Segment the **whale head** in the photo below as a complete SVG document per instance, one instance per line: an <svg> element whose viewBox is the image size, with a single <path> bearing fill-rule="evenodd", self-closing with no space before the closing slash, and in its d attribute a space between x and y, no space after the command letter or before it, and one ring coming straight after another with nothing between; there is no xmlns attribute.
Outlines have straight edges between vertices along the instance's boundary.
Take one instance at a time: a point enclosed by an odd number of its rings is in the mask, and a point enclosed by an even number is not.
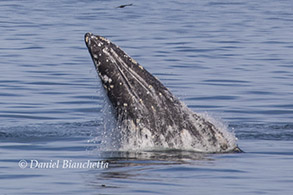
<svg viewBox="0 0 293 195"><path fill-rule="evenodd" d="M116 113L116 118L121 128L122 134L124 134L124 142L128 144L130 148L143 145L153 146L161 148L183 149L194 150L202 152L223 152L232 151L238 148L234 139L227 132L219 130L216 126L203 117L193 112L189 109L180 101L154 76L117 46L104 37L86 33L85 36L85 42L93 61L98 74L106 91L108 97Z"/></svg>
<svg viewBox="0 0 293 195"><path fill-rule="evenodd" d="M110 100L116 111L119 116L124 113L127 113L127 117L130 117L136 120L133 122L144 120L142 115L146 114L150 117L155 111L161 107L162 101L157 100L167 99L164 101L175 101L172 95L167 88L152 75L133 59L117 46L104 37L91 34L92 33L85 33L85 41L99 76Z"/></svg>

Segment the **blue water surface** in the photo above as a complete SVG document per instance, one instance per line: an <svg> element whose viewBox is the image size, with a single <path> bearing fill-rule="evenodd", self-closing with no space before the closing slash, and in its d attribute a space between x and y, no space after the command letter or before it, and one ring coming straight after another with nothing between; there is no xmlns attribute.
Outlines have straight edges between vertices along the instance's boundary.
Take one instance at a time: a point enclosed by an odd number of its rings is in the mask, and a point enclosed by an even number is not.
<svg viewBox="0 0 293 195"><path fill-rule="evenodd" d="M253 1L231 0L137 1L76 1L72 0L50 1L0 1L0 167L0 194L184 194L291 194L293 182L293 45L293 5L291 0L263 0ZM100 149L102 135L105 128L104 120L108 117L106 99L83 39L86 31L105 36L118 45L150 72L160 79L168 88L194 111L210 115L224 122L239 139L238 144L246 152L239 154L202 154L186 151L150 151L130 152L104 151ZM41 162L55 162L66 160L77 162L109 162L109 168L30 168L31 159ZM20 160L24 160L29 164L21 168ZM131 4L133 5L117 9L121 4Z"/></svg>

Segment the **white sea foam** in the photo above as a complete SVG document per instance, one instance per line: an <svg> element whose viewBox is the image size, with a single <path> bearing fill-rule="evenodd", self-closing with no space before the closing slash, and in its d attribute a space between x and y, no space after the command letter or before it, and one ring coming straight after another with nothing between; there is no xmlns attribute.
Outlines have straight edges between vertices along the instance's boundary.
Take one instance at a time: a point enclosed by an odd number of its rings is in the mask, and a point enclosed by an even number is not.
<svg viewBox="0 0 293 195"><path fill-rule="evenodd" d="M206 112L202 113L197 113L204 118L209 121L216 126L218 130L222 133L227 140L231 148L228 148L228 150L230 150L234 149L237 145L237 136L236 138L235 133L232 128L230 131L228 128L228 124L224 123L220 118L216 118L216 117Z"/></svg>
<svg viewBox="0 0 293 195"><path fill-rule="evenodd" d="M215 125L216 129L220 131L216 136L219 141L224 143L228 142L227 147L224 151L217 145L209 145L208 136L201 138L204 140L200 140L193 135L190 130L184 129L178 129L178 127L173 127L169 126L165 135L170 134L175 136L167 142L165 136L161 133L158 138L155 142L154 140L154 136L151 130L144 128L140 130L135 126L133 122L128 122L128 126L127 133L124 134L125 137L121 136L121 146L118 150L127 151L132 151L155 150L174 149L201 152L220 152L232 151L236 146L236 138L233 132L230 132L227 127L220 119L216 119L207 113L199 114L203 119L208 121ZM199 124L196 128L200 129ZM125 129L120 129L125 132ZM197 121L193 121L196 123Z"/></svg>

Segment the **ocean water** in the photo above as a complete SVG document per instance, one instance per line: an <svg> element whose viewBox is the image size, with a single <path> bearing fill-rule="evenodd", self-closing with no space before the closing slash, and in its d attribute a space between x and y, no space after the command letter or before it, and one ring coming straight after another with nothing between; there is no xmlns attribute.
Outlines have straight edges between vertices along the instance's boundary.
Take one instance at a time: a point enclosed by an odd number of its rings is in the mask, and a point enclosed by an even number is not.
<svg viewBox="0 0 293 195"><path fill-rule="evenodd" d="M291 0L275 1L271 0L245 1L236 0L178 1L76 1L72 0L50 1L15 1L0 1L0 185L0 194L215 194L292 194L293 181L293 5ZM148 151L132 152L104 151L100 147L106 120L110 116L107 112L107 102L83 39L86 31L105 36L118 45L150 72L156 76L177 96L195 112L205 113L225 123L237 136L239 145L246 153L234 154L201 154L188 151ZM130 3L134 5L121 8L116 7ZM92 163L96 163L94 167L88 167Z"/></svg>

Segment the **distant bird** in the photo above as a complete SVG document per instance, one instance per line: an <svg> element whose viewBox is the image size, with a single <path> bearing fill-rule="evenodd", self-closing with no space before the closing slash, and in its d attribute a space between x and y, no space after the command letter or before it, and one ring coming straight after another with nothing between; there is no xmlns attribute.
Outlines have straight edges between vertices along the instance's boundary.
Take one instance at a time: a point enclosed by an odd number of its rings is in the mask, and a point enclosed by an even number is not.
<svg viewBox="0 0 293 195"><path fill-rule="evenodd" d="M125 8L127 6L132 6L134 4L123 4L125 5L121 5L116 8Z"/></svg>

